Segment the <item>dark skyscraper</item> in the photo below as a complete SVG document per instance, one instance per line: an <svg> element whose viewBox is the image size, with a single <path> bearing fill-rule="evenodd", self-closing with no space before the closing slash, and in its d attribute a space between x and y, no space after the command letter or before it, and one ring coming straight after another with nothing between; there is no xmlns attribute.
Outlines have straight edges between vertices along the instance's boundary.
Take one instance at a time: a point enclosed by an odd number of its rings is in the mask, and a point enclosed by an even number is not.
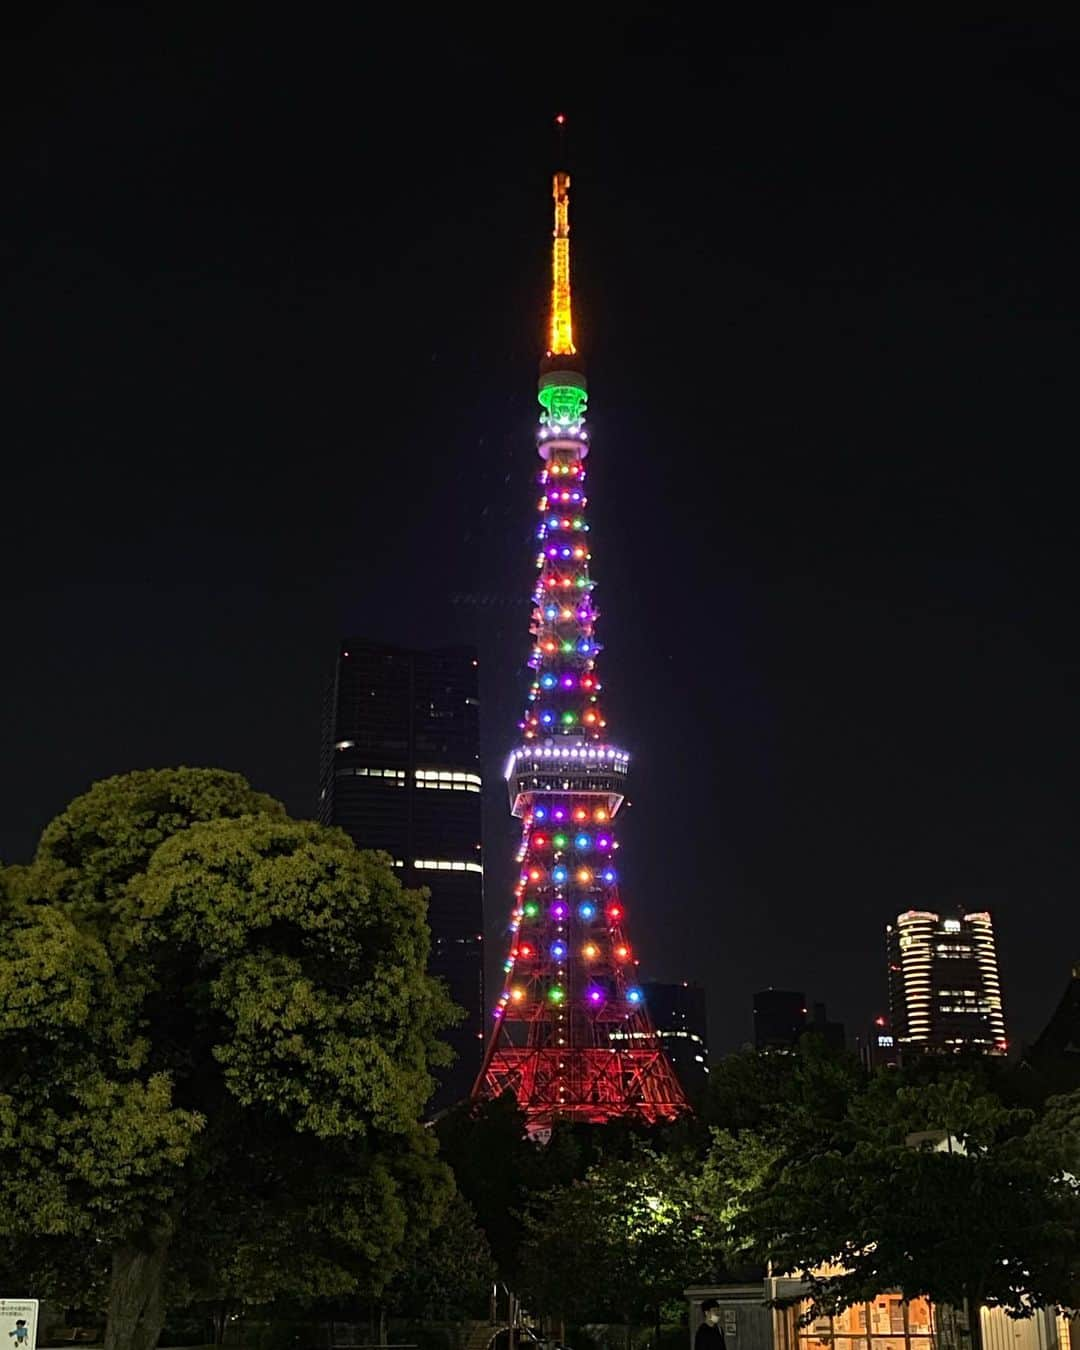
<svg viewBox="0 0 1080 1350"><path fill-rule="evenodd" d="M483 1033L482 938L483 931L478 677L476 653L469 647L411 651L354 639L343 640L325 706L318 814L321 821L344 828L359 847L380 849L390 854L403 884L430 890L429 921L432 932L431 972L445 980L452 998L467 1014L465 1021L445 1034L459 1056L452 1068L442 1071L433 1105L440 1108L466 1096L479 1068Z"/></svg>
<svg viewBox="0 0 1080 1350"><path fill-rule="evenodd" d="M754 1045L758 1050L773 1049L792 1049L807 1027L807 1008L805 992L769 989L755 994L753 1000L754 1034Z"/></svg>
<svg viewBox="0 0 1080 1350"><path fill-rule="evenodd" d="M972 1050L1004 1055L1007 1046L993 927L989 913L960 913L945 918L933 912L911 910L902 914L888 927L890 1013L900 1053L925 1050L951 1052Z"/></svg>
<svg viewBox="0 0 1080 1350"><path fill-rule="evenodd" d="M645 997L657 1034L684 1089L691 1098L695 1098L705 1086L709 1072L705 991L699 984L646 982L644 986Z"/></svg>

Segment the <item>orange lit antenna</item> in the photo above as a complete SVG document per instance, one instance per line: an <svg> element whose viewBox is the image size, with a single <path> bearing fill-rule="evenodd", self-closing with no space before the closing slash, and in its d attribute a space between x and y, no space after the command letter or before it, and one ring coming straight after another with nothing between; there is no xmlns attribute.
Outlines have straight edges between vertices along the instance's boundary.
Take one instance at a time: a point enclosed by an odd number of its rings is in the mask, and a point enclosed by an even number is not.
<svg viewBox="0 0 1080 1350"><path fill-rule="evenodd" d="M576 354L573 341L570 276L569 209L569 195L570 177L566 171L559 171L553 176L553 196L555 204L553 240L553 273L548 356ZM565 115L559 114L555 119L560 135L560 149L564 148Z"/></svg>

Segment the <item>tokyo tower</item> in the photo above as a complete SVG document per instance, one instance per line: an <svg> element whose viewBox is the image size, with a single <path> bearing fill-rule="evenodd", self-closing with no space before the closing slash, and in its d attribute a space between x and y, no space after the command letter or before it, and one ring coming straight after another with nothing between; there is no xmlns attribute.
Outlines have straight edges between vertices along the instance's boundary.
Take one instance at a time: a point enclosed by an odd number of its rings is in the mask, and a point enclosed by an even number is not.
<svg viewBox="0 0 1080 1350"><path fill-rule="evenodd" d="M544 1134L557 1119L602 1123L616 1118L671 1119L687 1109L685 1097L661 1046L638 985L616 859L630 757L607 737L597 665L596 619L585 486L589 436L584 424L588 385L573 341L569 252L569 174L554 174L553 274L548 351L540 366L537 447L540 458L536 568L530 664L533 676L519 744L506 765L511 811L523 824L503 990L494 1011L495 1022L472 1098L493 1098L512 1090L526 1115L530 1134Z"/></svg>

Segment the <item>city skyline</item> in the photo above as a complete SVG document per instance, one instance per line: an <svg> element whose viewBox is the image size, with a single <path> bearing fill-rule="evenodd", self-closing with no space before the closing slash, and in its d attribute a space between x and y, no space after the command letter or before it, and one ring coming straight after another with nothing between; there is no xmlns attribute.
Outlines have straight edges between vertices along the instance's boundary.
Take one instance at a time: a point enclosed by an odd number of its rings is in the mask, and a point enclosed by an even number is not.
<svg viewBox="0 0 1080 1350"><path fill-rule="evenodd" d="M701 983L708 993L713 1057L750 1039L750 995L765 986L812 990L853 1033L885 1007L881 928L901 911L955 906L994 915L1011 1041L1035 1038L1080 951L1071 767L1080 728L1068 682L1078 662L1072 613L1073 515L1059 483L1072 428L1072 280L1063 136L1072 102L1070 26L944 26L931 38L899 17L841 15L788 28L736 17L718 53L687 15L628 10L613 24L583 19L577 52L590 77L569 99L571 171L580 184L581 313L597 410L596 522L604 542L605 638L623 668L610 705L635 761L633 830L624 849L644 978ZM169 27L161 16L94 14L74 7L35 17L10 47L17 202L5 225L10 284L9 515L2 548L11 587L0 734L5 751L0 857L25 860L45 822L92 781L137 766L195 763L235 768L302 816L312 812L321 686L340 632L358 632L406 648L470 642L479 648L489 892L506 895L515 836L497 785L526 683L519 670L529 581L522 453L546 277L534 230L556 104L544 64L491 31L437 23L425 34L353 28L300 52L285 29ZM487 947L502 950L505 912L490 903ZM382 52L408 53L409 77L391 76Z"/></svg>

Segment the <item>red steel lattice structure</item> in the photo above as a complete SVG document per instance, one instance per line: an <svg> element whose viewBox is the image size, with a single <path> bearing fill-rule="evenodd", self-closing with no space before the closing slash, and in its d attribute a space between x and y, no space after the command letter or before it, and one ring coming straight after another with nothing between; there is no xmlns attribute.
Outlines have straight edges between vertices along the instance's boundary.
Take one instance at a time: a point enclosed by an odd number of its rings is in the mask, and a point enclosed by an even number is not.
<svg viewBox="0 0 1080 1350"><path fill-rule="evenodd" d="M555 220L549 350L541 365L538 396L542 409L536 442L540 457L537 577L533 598L532 682L520 742L506 766L512 813L523 821L504 987L494 1011L495 1023L472 1097L493 1098L512 1090L526 1115L530 1133L543 1134L558 1118L601 1123L617 1118L672 1119L687 1109L686 1100L653 1026L640 989L619 886L615 829L624 805L629 756L607 738L597 667L596 619L585 486L589 436L584 424L588 385L572 337L569 255L568 174L554 176Z"/></svg>

